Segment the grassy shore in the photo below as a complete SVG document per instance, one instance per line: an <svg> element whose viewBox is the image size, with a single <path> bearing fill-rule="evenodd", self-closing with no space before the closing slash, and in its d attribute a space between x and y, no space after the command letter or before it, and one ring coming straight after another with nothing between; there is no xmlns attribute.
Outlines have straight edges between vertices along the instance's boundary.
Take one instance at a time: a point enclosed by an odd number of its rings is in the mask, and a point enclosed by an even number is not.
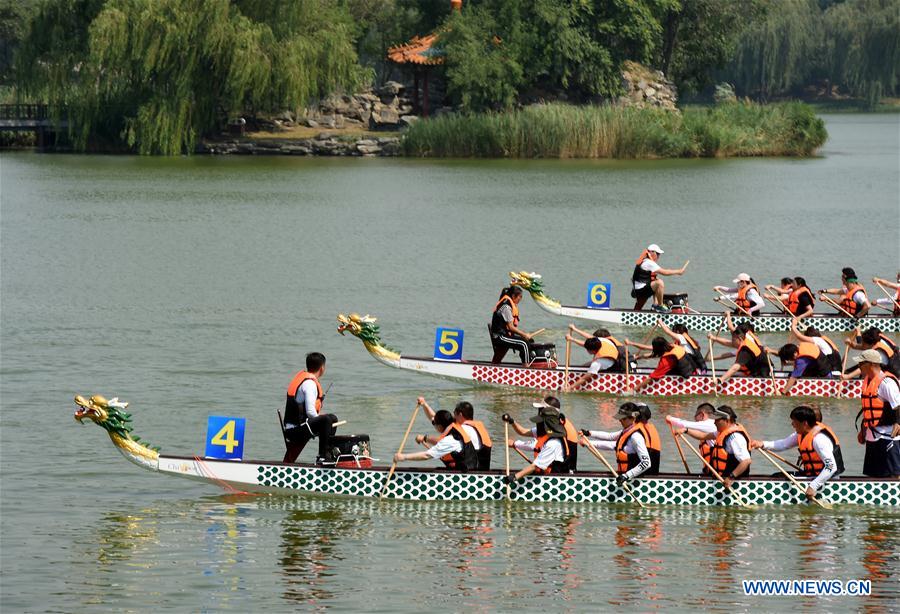
<svg viewBox="0 0 900 614"><path fill-rule="evenodd" d="M765 105L741 102L708 108L688 108L680 114L656 109L643 109L608 106L579 106L559 104L535 105L509 112L462 115L454 114L420 121L409 128L403 141L405 154L412 156L448 157L566 158L616 158L629 159L652 158L757 156L809 156L828 139L824 123L809 106L802 103L788 103Z"/></svg>

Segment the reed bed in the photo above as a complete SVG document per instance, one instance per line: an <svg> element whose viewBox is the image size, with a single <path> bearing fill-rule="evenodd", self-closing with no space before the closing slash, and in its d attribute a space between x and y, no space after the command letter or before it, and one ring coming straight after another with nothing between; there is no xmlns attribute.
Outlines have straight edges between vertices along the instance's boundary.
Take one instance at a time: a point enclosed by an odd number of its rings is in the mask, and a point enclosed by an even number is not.
<svg viewBox="0 0 900 614"><path fill-rule="evenodd" d="M640 159L645 158L766 156L809 156L828 139L824 123L809 106L802 103L758 104L747 102L738 102L709 108L688 108L679 113L652 108L642 109L603 105L579 106L555 103L528 106L514 111L473 114L450 114L419 121L409 128L402 140L406 155L425 157L590 158Z"/></svg>

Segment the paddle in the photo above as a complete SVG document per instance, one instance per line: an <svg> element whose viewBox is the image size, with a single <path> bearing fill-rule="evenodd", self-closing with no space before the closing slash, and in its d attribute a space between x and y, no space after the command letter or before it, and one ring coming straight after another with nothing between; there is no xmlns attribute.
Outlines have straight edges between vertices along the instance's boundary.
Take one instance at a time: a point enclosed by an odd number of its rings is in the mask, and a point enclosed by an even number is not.
<svg viewBox="0 0 900 614"><path fill-rule="evenodd" d="M568 389L569 381L570 354L571 352L571 343L567 334L566 343L565 370L564 375L564 379L562 387L564 391Z"/></svg>
<svg viewBox="0 0 900 614"><path fill-rule="evenodd" d="M806 488L793 476L784 470L766 450L762 448L757 448L781 473L797 487L805 497L807 488ZM821 500L814 496L810 499L824 509L833 509L833 504L825 500Z"/></svg>
<svg viewBox="0 0 900 614"><path fill-rule="evenodd" d="M715 396L717 397L719 396L718 387L718 382L716 374L715 359L713 348L713 344L712 339L708 338L709 351L708 354L711 360L711 368L712 380Z"/></svg>
<svg viewBox="0 0 900 614"><path fill-rule="evenodd" d="M521 456L523 460L525 460L528 465L532 464L532 460L527 457L522 451L517 448L513 447L514 450Z"/></svg>
<svg viewBox="0 0 900 614"><path fill-rule="evenodd" d="M420 407L420 403L417 403L405 433L401 442L397 453L401 454L411 430ZM396 469L397 461L395 460L392 464L388 475L380 493L380 499L384 499L386 495L388 486Z"/></svg>
<svg viewBox="0 0 900 614"><path fill-rule="evenodd" d="M763 352L765 353L770 370L770 374L772 385L772 391L773 395L778 396L782 396L777 386L774 367L771 358L771 356L765 348L763 348Z"/></svg>
<svg viewBox="0 0 900 614"><path fill-rule="evenodd" d="M721 334L726 322L727 316L723 315L721 324L715 335L717 338ZM709 350L704 358L704 361L709 360L712 353L712 343L710 343Z"/></svg>
<svg viewBox="0 0 900 614"><path fill-rule="evenodd" d="M850 349L850 345L848 344L845 349L843 356L841 369L841 373L837 381L836 392L836 397L842 396L843 392L843 385L844 381L842 376L846 369L847 361L849 354ZM859 332L859 326L853 331L853 338L855 339Z"/></svg>
<svg viewBox="0 0 900 614"><path fill-rule="evenodd" d="M592 454L605 465L612 474L614 478L618 478L618 474L612 466L600 452L593 445L588 438L582 435L582 439ZM627 482L622 484L624 489L641 508L645 507L637 497Z"/></svg>
<svg viewBox="0 0 900 614"><path fill-rule="evenodd" d="M820 300L827 303L831 306L837 309L842 313L848 317L856 319L852 314L851 314L829 297L827 295L820 293L819 296Z"/></svg>
<svg viewBox="0 0 900 614"><path fill-rule="evenodd" d="M733 301L727 297L721 294L720 293L718 298L714 299L717 302L726 301L733 307L741 312L748 317L753 318L754 316L744 308L739 306Z"/></svg>
<svg viewBox="0 0 900 614"><path fill-rule="evenodd" d="M341 420L332 424L332 427L335 428L347 424L347 420Z"/></svg>
<svg viewBox="0 0 900 614"><path fill-rule="evenodd" d="M880 282L873 279L874 283L880 288L887 298L891 300L897 308L900 308L900 304L885 288Z"/></svg>
<svg viewBox="0 0 900 614"><path fill-rule="evenodd" d="M626 343L625 348L625 356L626 360L625 367L625 376L626 374L625 384L623 388L623 391L628 389L630 384L630 358L628 346Z"/></svg>
<svg viewBox="0 0 900 614"><path fill-rule="evenodd" d="M781 299L774 295L769 293L764 294L764 298L767 298L775 302L782 312L786 315L793 316L790 311L784 304Z"/></svg>
<svg viewBox="0 0 900 614"><path fill-rule="evenodd" d="M686 473L690 474L690 469L687 462L684 454L679 440L676 436L673 425L669 422L669 428L676 445L678 451L685 468Z"/></svg>
<svg viewBox="0 0 900 614"><path fill-rule="evenodd" d="M547 329L546 328L542 328L530 334L533 338L534 337L545 332L546 332Z"/></svg>
<svg viewBox="0 0 900 614"><path fill-rule="evenodd" d="M713 475L723 484L740 506L749 509L755 509L755 507L747 504L738 494L734 488L726 484L724 479L688 440L683 432L678 434L693 453L698 457L711 473Z"/></svg>
<svg viewBox="0 0 900 614"><path fill-rule="evenodd" d="M505 474L508 478L510 474L510 462L509 447L510 446L506 445L505 456ZM509 442L509 424L504 421L505 442ZM506 496L508 502L511 498L511 484L507 483L506 488Z"/></svg>
<svg viewBox="0 0 900 614"><path fill-rule="evenodd" d="M660 321L661 320L658 320L643 339L641 342L645 346L651 338L655 330L659 327Z"/></svg>
<svg viewBox="0 0 900 614"><path fill-rule="evenodd" d="M767 451L770 455L787 464L793 468L797 470L801 470L801 467L789 461L783 457L776 453L771 451Z"/></svg>

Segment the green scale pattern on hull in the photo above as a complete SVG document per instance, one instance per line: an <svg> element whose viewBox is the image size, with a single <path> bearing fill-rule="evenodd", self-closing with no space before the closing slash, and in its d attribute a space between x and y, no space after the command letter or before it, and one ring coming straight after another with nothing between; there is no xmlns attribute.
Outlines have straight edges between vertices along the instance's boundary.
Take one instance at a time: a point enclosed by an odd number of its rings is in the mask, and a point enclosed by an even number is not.
<svg viewBox="0 0 900 614"><path fill-rule="evenodd" d="M342 470L323 468L259 465L258 485L281 490L378 498L388 472L375 470ZM388 489L389 498L413 500L464 500L477 501L504 500L507 488L497 474L456 474L433 472L396 472ZM629 503L633 500L608 477L560 476L526 477L512 488L511 499L521 501L544 502L590 502ZM670 479L662 478L637 479L630 486L642 503L670 505L735 505L734 500L717 481L710 479ZM865 505L900 505L900 482L878 481L853 482L837 480L825 485L819 496L834 503ZM805 497L788 481L738 481L736 488L739 495L751 505L791 505L805 502Z"/></svg>
<svg viewBox="0 0 900 614"><path fill-rule="evenodd" d="M682 323L691 330L712 331L719 330L724 318L720 315L674 314L661 314L654 312L635 312L623 311L622 316L622 324L626 326L653 327L660 318L668 325ZM850 332L858 325L864 329L870 326L877 326L884 332L900 332L900 318L864 319L860 321L838 317L825 317L823 318L809 318L803 321L803 325L814 325L822 332ZM790 330L791 319L786 316L767 316L752 319L757 332L786 332ZM749 319L737 316L733 316L734 325Z"/></svg>

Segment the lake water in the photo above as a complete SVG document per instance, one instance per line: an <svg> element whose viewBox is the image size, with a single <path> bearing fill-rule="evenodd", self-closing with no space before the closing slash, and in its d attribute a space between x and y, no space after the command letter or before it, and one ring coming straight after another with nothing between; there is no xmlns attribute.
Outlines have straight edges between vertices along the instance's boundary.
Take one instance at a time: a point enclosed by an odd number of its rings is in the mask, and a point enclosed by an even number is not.
<svg viewBox="0 0 900 614"><path fill-rule="evenodd" d="M807 506L746 512L726 509L584 505L416 503L225 495L212 487L149 474L121 459L101 429L72 422L73 394L118 396L132 403L136 434L173 454L202 454L208 414L243 416L249 420L244 457L280 459L284 448L275 418L289 380L310 350L328 355L329 409L348 421L348 431L370 433L375 455L387 460L398 444L418 394L446 409L466 398L494 433L502 432L501 413L528 418L531 394L463 386L382 367L370 358L357 339L336 335L336 313L354 311L378 316L386 344L413 354L431 353L436 325L464 328L466 357L490 355L485 325L510 269L542 272L548 293L568 303L583 303L587 281L611 280L614 305L629 305L628 280L635 257L652 241L664 247L663 267L692 260L687 274L668 285L689 291L694 308L713 308L711 287L746 271L763 284L802 274L814 288L838 286L841 267L854 266L862 279L894 276L900 266L900 115L836 115L826 117L830 138L817 158L647 161L529 161L258 158L152 158L4 153L0 159L0 374L2 481L2 606L4 611L281 611L331 608L348 611L495 610L787 610L900 609L900 510L849 508L825 512ZM871 579L871 597L761 598L743 595L740 580L755 579ZM741 420L756 438L788 435L790 399L735 401ZM852 433L858 401L816 401L841 438L849 473L860 473L863 454ZM616 400L569 393L562 403L579 428L613 428ZM566 321L546 314L527 298L521 305L524 329L545 328L561 348ZM655 414L689 415L700 400L654 400ZM670 440L665 436L663 469L681 467ZM420 416L415 433L430 428ZM757 457L755 470L772 471Z"/></svg>

